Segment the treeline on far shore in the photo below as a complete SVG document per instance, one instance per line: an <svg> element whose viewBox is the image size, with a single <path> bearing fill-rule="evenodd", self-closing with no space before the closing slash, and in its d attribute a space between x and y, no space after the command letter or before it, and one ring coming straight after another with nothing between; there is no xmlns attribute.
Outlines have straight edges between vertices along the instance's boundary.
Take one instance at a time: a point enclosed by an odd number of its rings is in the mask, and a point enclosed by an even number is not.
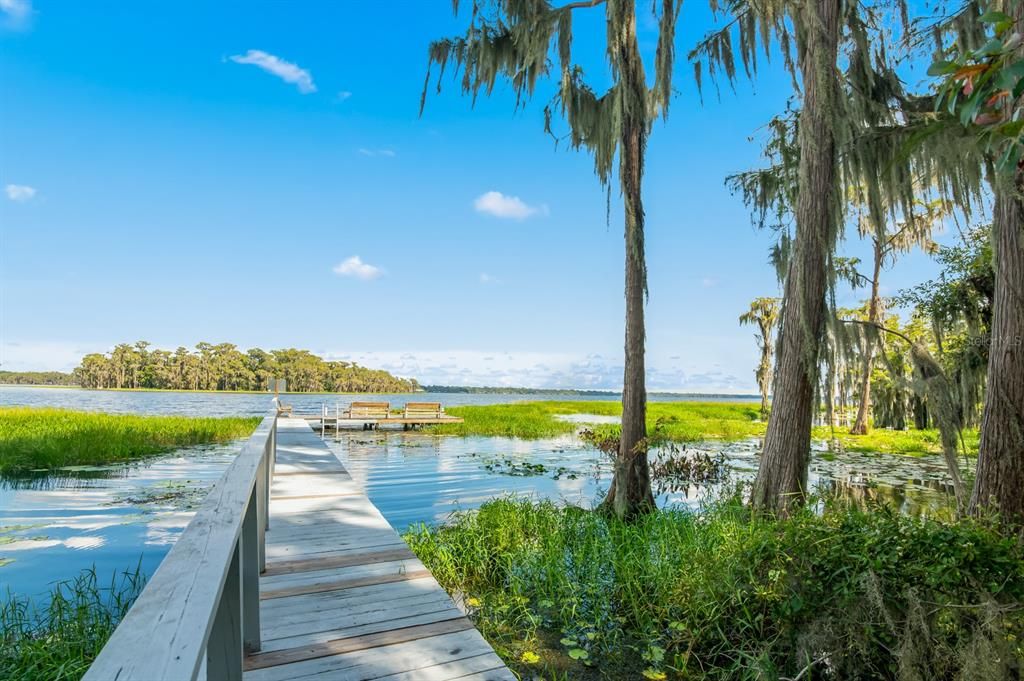
<svg viewBox="0 0 1024 681"><path fill-rule="evenodd" d="M29 371L23 372L0 370L0 384L15 385L69 386L77 385L74 376L70 373L55 371Z"/></svg>
<svg viewBox="0 0 1024 681"><path fill-rule="evenodd" d="M267 351L257 348L242 351L232 343L198 343L193 351L181 346L173 351L150 348L150 342L140 341L133 344L119 344L109 354L93 353L84 356L79 366L70 374L58 372L0 372L0 384L73 385L95 389L152 389L214 391L267 391L270 379L286 379L288 392L413 392L421 390L416 380L397 377L386 371L367 368L350 362L325 360L307 350L291 348Z"/></svg>

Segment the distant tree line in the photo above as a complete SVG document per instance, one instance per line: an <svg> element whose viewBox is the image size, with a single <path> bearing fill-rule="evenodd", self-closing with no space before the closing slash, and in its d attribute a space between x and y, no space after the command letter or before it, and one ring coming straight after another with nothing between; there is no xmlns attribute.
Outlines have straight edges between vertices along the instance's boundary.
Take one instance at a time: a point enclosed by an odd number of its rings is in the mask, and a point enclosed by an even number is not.
<svg viewBox="0 0 1024 681"><path fill-rule="evenodd" d="M86 355L73 373L74 383L86 388L109 389L137 388L234 391L241 390L266 390L271 378L284 378L290 392L412 392L420 389L416 380L398 378L385 371L371 369L344 361L327 361L309 351L291 348L267 351L257 348L244 352L232 343L198 343L193 352L182 346L173 351L150 348L150 342L140 341L133 344L119 344L108 354L95 353Z"/></svg>
<svg viewBox="0 0 1024 681"><path fill-rule="evenodd" d="M32 371L20 372L4 370L0 372L0 384L13 385L36 385L59 386L76 385L74 377L69 373L54 371Z"/></svg>

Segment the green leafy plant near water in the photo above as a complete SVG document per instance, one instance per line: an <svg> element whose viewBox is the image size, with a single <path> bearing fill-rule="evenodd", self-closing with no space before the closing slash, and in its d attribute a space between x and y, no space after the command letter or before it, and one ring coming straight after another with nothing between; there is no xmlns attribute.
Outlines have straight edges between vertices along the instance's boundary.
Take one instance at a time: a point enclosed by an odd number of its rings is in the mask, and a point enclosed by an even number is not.
<svg viewBox="0 0 1024 681"><path fill-rule="evenodd" d="M97 465L130 461L185 446L228 442L251 434L260 418L201 418L191 417L120 415L53 409L11 407L0 409L0 474L11 475L75 465Z"/></svg>
<svg viewBox="0 0 1024 681"><path fill-rule="evenodd" d="M556 417L577 414L604 416L621 416L621 403L606 401L533 401L509 404L451 407L446 410L450 415L463 417L464 423L431 427L429 432L463 436L498 436L528 438L554 437L576 431L579 425ZM738 402L687 402L653 402L648 405L648 432L658 427L661 437L673 442L694 442L710 440L736 441L764 435L766 423L760 419L759 407L756 403ZM918 455L941 452L941 445L937 429L902 431L875 429L866 435L851 435L846 427L831 428L822 426L814 429L814 439L833 442L849 451L872 452ZM964 441L968 452L977 451L977 430L965 430Z"/></svg>
<svg viewBox="0 0 1024 681"><path fill-rule="evenodd" d="M822 513L801 512L787 521L756 519L735 501L722 502L702 512L658 511L630 525L583 509L512 499L493 501L440 527L411 529L404 538L444 587L465 601L477 626L510 666L527 678L688 679L989 679L1014 678L1024 661L1020 638L1024 631L1024 548L977 521L957 524L907 518L883 508L864 511L831 505Z"/></svg>
<svg viewBox="0 0 1024 681"><path fill-rule="evenodd" d="M108 587L101 586L94 570L83 571L77 578L58 583L52 590L45 607L38 609L27 599L9 595L0 605L0 677L8 681L58 681L79 679L102 648L118 623L142 590L144 579L137 569L114 577Z"/></svg>

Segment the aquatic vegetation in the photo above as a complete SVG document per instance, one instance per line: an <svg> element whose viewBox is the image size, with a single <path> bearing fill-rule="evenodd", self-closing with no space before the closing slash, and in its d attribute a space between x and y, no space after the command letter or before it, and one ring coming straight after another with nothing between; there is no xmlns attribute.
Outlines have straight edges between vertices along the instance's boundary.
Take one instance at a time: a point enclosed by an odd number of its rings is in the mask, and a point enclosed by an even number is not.
<svg viewBox="0 0 1024 681"><path fill-rule="evenodd" d="M93 465L124 462L186 446L213 443L224 443L249 435L259 422L259 418L207 418L164 416L119 415L44 408L0 407L0 475L11 475L75 465Z"/></svg>
<svg viewBox="0 0 1024 681"><path fill-rule="evenodd" d="M694 484L721 484L727 480L729 473L729 465L723 452L710 453L697 450L689 450L684 446L660 454L652 460L650 469L653 486L657 494L686 491Z"/></svg>
<svg viewBox="0 0 1024 681"><path fill-rule="evenodd" d="M9 681L73 680L81 677L143 588L145 580L137 568L112 577L109 587L100 586L95 570L86 570L76 577L56 584L50 593L45 607L38 608L28 599L10 596L0 604L0 677Z"/></svg>
<svg viewBox="0 0 1024 681"><path fill-rule="evenodd" d="M519 461L507 457L499 458L490 457L481 459L481 467L488 472L515 477L528 477L542 475L548 476L555 480L564 478L572 480L578 478L580 473L565 466L548 466L541 462ZM469 456L477 456L475 453Z"/></svg>
<svg viewBox="0 0 1024 681"><path fill-rule="evenodd" d="M698 513L664 509L630 524L577 508L510 498L486 503L476 512L456 515L443 527L420 526L404 535L411 547L445 588L463 600L477 626L509 665L528 678L609 679L666 678L734 679L809 678L1002 678L1024 662L1020 640L1024 630L1024 546L980 522L949 523L903 517L880 506L864 511L830 502L822 514L801 511L785 522L756 518L732 499Z"/></svg>
<svg viewBox="0 0 1024 681"><path fill-rule="evenodd" d="M601 416L621 416L622 408L618 402L594 401L537 401L495 405L451 407L446 410L449 414L465 418L463 423L431 427L431 432L443 434L498 436L529 438L551 437L574 432L577 428L576 424L555 417L582 414ZM667 436L678 441L695 441L710 439L741 439L763 433L763 424L756 422L759 414L757 405L737 402L653 402L648 405L648 427L653 428L656 423L660 422Z"/></svg>
<svg viewBox="0 0 1024 681"><path fill-rule="evenodd" d="M438 434L518 437L530 439L545 438L574 432L579 424L557 418L573 415L621 416L621 405L615 402L597 401L536 401L496 405L449 407L446 412L464 419L463 423L429 427L424 430ZM648 406L648 432L658 429L659 437L672 442L697 442L711 440L735 441L764 436L766 423L760 420L759 405L748 402L651 402ZM942 452L938 429L896 431L877 428L864 435L852 435L847 427L818 426L813 430L813 437L847 451L921 455ZM963 434L967 452L977 451L977 429L966 429ZM594 431L611 435L615 426L594 426Z"/></svg>

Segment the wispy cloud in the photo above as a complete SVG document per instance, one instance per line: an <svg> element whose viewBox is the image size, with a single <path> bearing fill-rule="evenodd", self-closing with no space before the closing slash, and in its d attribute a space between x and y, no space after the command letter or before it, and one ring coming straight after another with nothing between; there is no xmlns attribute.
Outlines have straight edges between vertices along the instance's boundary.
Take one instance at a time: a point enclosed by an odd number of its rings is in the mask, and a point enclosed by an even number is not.
<svg viewBox="0 0 1024 681"><path fill-rule="evenodd" d="M480 283L486 285L499 283L499 280L495 277L486 273L481 273L479 276Z"/></svg>
<svg viewBox="0 0 1024 681"><path fill-rule="evenodd" d="M6 195L11 201L22 202L26 202L34 198L37 192L35 188L25 185L11 184L7 184L4 189ZM1 3L5 0L0 0Z"/></svg>
<svg viewBox="0 0 1024 681"><path fill-rule="evenodd" d="M344 260L333 268L334 273L343 276L351 277L363 280L372 280L384 275L384 270L376 266L364 262L357 254Z"/></svg>
<svg viewBox="0 0 1024 681"><path fill-rule="evenodd" d="M336 101L342 102L348 99L352 96L353 92L343 90L337 93L336 97Z"/></svg>
<svg viewBox="0 0 1024 681"><path fill-rule="evenodd" d="M621 360L596 354L533 352L512 352L481 350L334 352L329 350L323 353L329 358L356 362L364 366L384 369L401 376L415 377L425 384L469 385L474 386L519 386L537 388L572 388L614 390L621 389L623 372ZM754 372L745 372L743 380L721 369L695 369L692 373L653 364L648 367L648 386L654 390L669 390L748 394L755 391L752 378Z"/></svg>
<svg viewBox="0 0 1024 681"><path fill-rule="evenodd" d="M316 92L317 88L314 83L310 72L291 62L286 61L276 56L260 50L250 50L244 55L234 55L229 58L235 63L253 65L289 83L294 84L301 93L306 94Z"/></svg>
<svg viewBox="0 0 1024 681"><path fill-rule="evenodd" d="M10 28L19 29L27 27L31 19L33 12L31 0L0 0L0 12L3 16L5 25Z"/></svg>
<svg viewBox="0 0 1024 681"><path fill-rule="evenodd" d="M711 277L707 277L702 279L701 284L703 288L710 288L715 287L718 283L718 279Z"/></svg>
<svg viewBox="0 0 1024 681"><path fill-rule="evenodd" d="M537 214L548 214L548 209L545 204L538 207L529 205L516 196L509 196L497 191L491 190L474 199L474 208L479 212L505 219L522 220Z"/></svg>
<svg viewBox="0 0 1024 681"><path fill-rule="evenodd" d="M390 149L377 149L361 148L357 151L362 155L372 157L380 156L387 157L396 157L396 152Z"/></svg>

